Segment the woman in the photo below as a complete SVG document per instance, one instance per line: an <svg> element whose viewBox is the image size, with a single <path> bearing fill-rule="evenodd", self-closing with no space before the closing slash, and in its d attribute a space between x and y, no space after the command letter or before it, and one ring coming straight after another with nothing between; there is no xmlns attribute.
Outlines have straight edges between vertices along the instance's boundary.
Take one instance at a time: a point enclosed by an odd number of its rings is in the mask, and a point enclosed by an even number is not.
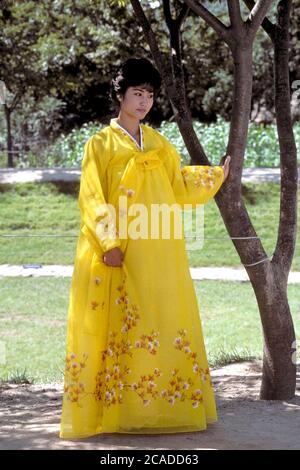
<svg viewBox="0 0 300 470"><path fill-rule="evenodd" d="M193 207L208 202L217 192L227 176L229 168L229 156L223 166L186 166L180 169L180 157L173 145L155 129L140 122L150 110L161 83L159 73L148 60L132 58L125 62L112 81L111 97L120 105L118 117L111 119L110 124L89 138L85 146L79 196L81 221L70 294L63 404L60 433L60 438L81 438L101 433L166 433L200 431L217 420L216 406L205 349L197 299L189 270L184 238L169 232L167 237L153 224L155 236L145 235L145 227L149 227L149 215L155 205L177 205L182 210L187 203ZM168 228L174 229L177 220L175 215ZM135 217L140 210L142 217Z"/></svg>

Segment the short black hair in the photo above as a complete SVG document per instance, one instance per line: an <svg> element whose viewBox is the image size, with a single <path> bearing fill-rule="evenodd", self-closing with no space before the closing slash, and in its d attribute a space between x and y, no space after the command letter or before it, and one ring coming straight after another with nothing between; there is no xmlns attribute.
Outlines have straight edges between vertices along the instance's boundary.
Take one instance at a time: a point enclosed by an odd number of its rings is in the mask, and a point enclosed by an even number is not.
<svg viewBox="0 0 300 470"><path fill-rule="evenodd" d="M113 102L117 104L120 104L116 94L124 95L128 87L142 85L146 87L156 95L161 87L161 77L158 71L148 59L144 58L129 58L119 67L110 84L110 96Z"/></svg>

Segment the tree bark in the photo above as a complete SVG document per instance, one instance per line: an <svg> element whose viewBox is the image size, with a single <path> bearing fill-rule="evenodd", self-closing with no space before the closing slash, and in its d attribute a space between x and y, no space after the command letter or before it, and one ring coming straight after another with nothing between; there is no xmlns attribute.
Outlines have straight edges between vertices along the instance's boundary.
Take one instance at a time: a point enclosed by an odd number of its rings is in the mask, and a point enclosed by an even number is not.
<svg viewBox="0 0 300 470"><path fill-rule="evenodd" d="M267 18L263 21L262 26L269 35L274 45L274 70L276 122L279 140L281 177L280 198L280 212L278 233L276 246L271 263L265 279L265 289L261 290L261 282L257 276L253 278L253 283L260 307L265 340L264 347L263 374L260 395L262 399L287 399L294 396L296 384L296 364L292 360L296 347L295 333L287 296L287 287L288 277L295 249L297 226L297 191L298 187L297 166L297 151L293 131L290 102L289 57L290 42L289 38L290 16L292 0L279 1L277 8L277 25L272 24ZM249 8L253 8L253 0L245 1ZM263 294L267 297L265 302Z"/></svg>
<svg viewBox="0 0 300 470"><path fill-rule="evenodd" d="M13 156L13 145L11 129L11 111L9 107L5 104L4 103L4 108L6 124L7 134L6 133L7 149L7 166L8 168L12 168L14 167Z"/></svg>
<svg viewBox="0 0 300 470"><path fill-rule="evenodd" d="M234 244L249 276L258 304L262 324L264 340L263 363L263 370L260 394L260 399L289 399L295 395L296 375L295 365L292 361L293 343L296 339L287 298L286 288L287 284L283 271L278 270L274 260L270 261L267 257L259 238L246 241L234 240ZM245 48L239 43L234 53L234 96L231 123L227 153L234 156L244 155L251 107L252 83L252 50ZM231 165L231 171L232 187L228 189L231 208L225 208L229 202L229 198L219 193L215 198L220 210L227 229L231 236L257 236L243 203L240 188L243 164L241 158L235 158ZM248 266L248 265L264 259L264 262Z"/></svg>
<svg viewBox="0 0 300 470"><path fill-rule="evenodd" d="M290 399L295 395L296 379L296 365L292 359L295 349L295 333L287 296L287 279L295 247L297 207L297 168L296 149L293 132L290 111L288 60L288 24L290 0L288 2L280 1L278 7L280 28L276 28L275 41L275 87L276 91L275 102L281 158L281 167L282 177L280 218L277 245L271 261L267 257L259 238L248 239L246 242L234 239L233 242L249 276L258 304L263 330L264 343L262 380L260 394L261 399L277 400ZM252 84L252 46L255 30L260 25L257 21L245 23L250 34L243 35L238 19L239 8L228 0L234 39L228 41L234 60L234 94L231 123L227 153L233 157L228 182L215 197L226 227L231 237L241 236L252 237L256 235L241 196L241 181L244 153L246 148L248 125L251 108ZM252 11L263 5L263 1L252 3Z"/></svg>
<svg viewBox="0 0 300 470"><path fill-rule="evenodd" d="M287 291L283 273L273 261L265 265L264 268L253 268L250 273L247 269L255 293L259 308L262 323L264 340L262 382L261 381L260 398L267 400L285 400L295 397L296 377L296 365L292 359L295 346L295 333L292 319L287 296Z"/></svg>

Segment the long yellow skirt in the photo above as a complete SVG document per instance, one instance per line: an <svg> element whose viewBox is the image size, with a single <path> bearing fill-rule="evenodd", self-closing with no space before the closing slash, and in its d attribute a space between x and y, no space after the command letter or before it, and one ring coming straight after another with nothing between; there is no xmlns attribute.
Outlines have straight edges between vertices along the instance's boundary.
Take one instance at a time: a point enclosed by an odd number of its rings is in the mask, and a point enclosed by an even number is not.
<svg viewBox="0 0 300 470"><path fill-rule="evenodd" d="M130 239L126 241L123 267L110 267L104 264L83 225L78 241L70 294L63 404L60 431L60 438L81 438L103 433L170 433L200 431L207 429L207 424L217 421L216 403L204 343L199 306L189 268L184 238L154 239ZM145 174L138 201L150 208L151 201L172 203L174 198L168 182L164 183L164 171L160 167Z"/></svg>
<svg viewBox="0 0 300 470"><path fill-rule="evenodd" d="M66 362L63 408L60 437L64 438L85 437L100 433L166 433L200 431L206 429L207 424L217 421L216 404L205 349L197 299L189 270L187 256L180 239L170 245L169 240L151 241L151 251L147 249L147 240L137 240L128 244L125 260L122 268L105 266L109 282L105 285L108 308L102 310L103 314L100 333L96 335L88 334L89 323L84 328L84 321L78 315L68 322L68 351ZM79 273L83 274L83 269L79 269L80 257L75 265L71 291L70 307L80 313L86 300L76 296L76 286L80 285ZM89 256L89 248L86 244L85 264ZM81 236L80 245L85 243Z"/></svg>

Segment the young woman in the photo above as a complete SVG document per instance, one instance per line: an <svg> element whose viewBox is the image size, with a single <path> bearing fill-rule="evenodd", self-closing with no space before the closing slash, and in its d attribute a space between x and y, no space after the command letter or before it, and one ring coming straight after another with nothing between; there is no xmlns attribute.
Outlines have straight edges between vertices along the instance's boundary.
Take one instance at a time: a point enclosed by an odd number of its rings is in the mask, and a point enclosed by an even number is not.
<svg viewBox="0 0 300 470"><path fill-rule="evenodd" d="M159 73L147 59L132 58L125 62L113 80L111 97L119 103L119 113L109 124L90 138L85 145L79 196L81 222L70 293L63 403L60 432L60 438L82 438L101 433L166 433L200 431L217 420L216 403L206 355L198 304L189 269L184 237L178 237L170 230L166 236L149 215L156 204L170 207L174 204L183 210L188 203L193 207L207 202L214 197L228 174L230 157L226 158L224 166L186 166L180 169L180 157L174 146L154 128L141 122L150 110L161 83ZM169 229L175 229L175 218L169 217ZM151 231L148 222L152 221Z"/></svg>

